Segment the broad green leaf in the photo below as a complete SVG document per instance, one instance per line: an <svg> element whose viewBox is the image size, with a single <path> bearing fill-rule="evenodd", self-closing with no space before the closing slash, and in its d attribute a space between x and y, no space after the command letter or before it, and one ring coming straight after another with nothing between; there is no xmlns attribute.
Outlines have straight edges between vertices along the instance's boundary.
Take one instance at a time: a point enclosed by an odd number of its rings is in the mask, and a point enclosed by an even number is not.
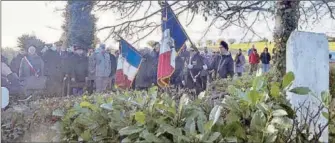
<svg viewBox="0 0 335 143"><path fill-rule="evenodd" d="M330 100L330 95L328 91L325 91L321 92L321 98L323 103L327 108L329 106L330 102L329 98Z"/></svg>
<svg viewBox="0 0 335 143"><path fill-rule="evenodd" d="M285 116L280 116L282 117L274 117L270 122L270 123L275 124L277 125L277 129L278 128L286 129L292 127L292 120Z"/></svg>
<svg viewBox="0 0 335 143"><path fill-rule="evenodd" d="M145 114L142 112L136 112L135 115L135 120L140 123L143 124L145 123L145 118L146 120Z"/></svg>
<svg viewBox="0 0 335 143"><path fill-rule="evenodd" d="M53 111L52 114L53 116L62 117L64 116L64 111L60 109L57 109Z"/></svg>
<svg viewBox="0 0 335 143"><path fill-rule="evenodd" d="M266 106L266 104L262 102L262 103L257 104L256 107L260 110L265 114L267 114L269 112L269 108L267 104Z"/></svg>
<svg viewBox="0 0 335 143"><path fill-rule="evenodd" d="M280 93L280 87L279 83L275 82L271 84L271 94L270 95L275 98L279 97Z"/></svg>
<svg viewBox="0 0 335 143"><path fill-rule="evenodd" d="M240 108L239 105L235 99L231 97L226 97L226 99L225 97L223 101L222 99L222 103L226 106L224 107L227 108L231 110L231 112L235 112L238 113L240 112Z"/></svg>
<svg viewBox="0 0 335 143"><path fill-rule="evenodd" d="M280 104L281 107L285 109L284 110L288 113L287 117L289 117L291 119L295 118L295 112L292 108L292 107L285 104Z"/></svg>
<svg viewBox="0 0 335 143"><path fill-rule="evenodd" d="M131 139L130 140L127 136L126 138L122 139L121 143L128 143L132 142Z"/></svg>
<svg viewBox="0 0 335 143"><path fill-rule="evenodd" d="M91 135L90 130L85 130L80 136L84 141L88 141L92 140L92 136Z"/></svg>
<svg viewBox="0 0 335 143"><path fill-rule="evenodd" d="M213 121L212 125L213 125L217 122L220 117L222 108L223 107L219 105L215 105L213 109L211 111L209 116L209 120Z"/></svg>
<svg viewBox="0 0 335 143"><path fill-rule="evenodd" d="M213 123L213 121L211 120L207 122L207 124L206 122L204 126L205 132L209 132L211 130Z"/></svg>
<svg viewBox="0 0 335 143"><path fill-rule="evenodd" d="M266 131L267 133L272 134L278 131L275 127L275 126L271 124L267 126Z"/></svg>
<svg viewBox="0 0 335 143"><path fill-rule="evenodd" d="M160 139L153 134L148 132L148 130L144 130L141 134L140 136L145 139L146 142L162 142Z"/></svg>
<svg viewBox="0 0 335 143"><path fill-rule="evenodd" d="M219 138L221 134L218 132L214 132L209 138L207 141L208 142L213 142Z"/></svg>
<svg viewBox="0 0 335 143"><path fill-rule="evenodd" d="M98 111L97 107L94 107L96 106L86 101L84 101L80 103L80 107L84 108L88 108L94 111Z"/></svg>
<svg viewBox="0 0 335 143"><path fill-rule="evenodd" d="M113 109L112 103L105 103L100 106L100 107L104 109L112 111Z"/></svg>
<svg viewBox="0 0 335 143"><path fill-rule="evenodd" d="M255 77L253 81L253 87L252 85L254 91L255 89L257 91L263 87L264 81L265 81L263 76L257 76L259 77Z"/></svg>
<svg viewBox="0 0 335 143"><path fill-rule="evenodd" d="M172 126L167 124L162 124L160 128L161 128L165 131L171 134L175 137L179 139L179 140L183 140L189 142L190 140L190 139L182 134L182 130L180 128L176 128Z"/></svg>
<svg viewBox="0 0 335 143"><path fill-rule="evenodd" d="M205 97L206 93L206 91L201 92L198 96L198 99L203 99Z"/></svg>
<svg viewBox="0 0 335 143"><path fill-rule="evenodd" d="M322 112L323 117L324 117L329 120L329 113L325 112Z"/></svg>
<svg viewBox="0 0 335 143"><path fill-rule="evenodd" d="M179 117L180 115L182 110L184 106L188 104L189 103L189 99L187 95L185 94L184 93L180 99L179 104L178 111Z"/></svg>
<svg viewBox="0 0 335 143"><path fill-rule="evenodd" d="M144 130L143 128L136 126L129 126L124 128L123 128L119 130L119 134L122 135L129 135L133 134L138 133Z"/></svg>
<svg viewBox="0 0 335 143"><path fill-rule="evenodd" d="M294 81L295 77L293 72L287 72L289 73L285 73L287 74L283 77L282 86L283 89L287 88L290 84Z"/></svg>
<svg viewBox="0 0 335 143"><path fill-rule="evenodd" d="M260 131L264 129L266 122L266 118L263 112L259 110L257 110L252 116L251 122L250 126L252 130L258 130Z"/></svg>
<svg viewBox="0 0 335 143"><path fill-rule="evenodd" d="M225 120L226 120L228 124L229 124L236 121L240 119L239 115L238 117L234 112L229 112L226 116Z"/></svg>
<svg viewBox="0 0 335 143"><path fill-rule="evenodd" d="M307 87L298 87L291 89L290 92L300 95L306 95L311 92L309 88Z"/></svg>
<svg viewBox="0 0 335 143"><path fill-rule="evenodd" d="M278 109L272 112L272 116L278 117L279 116L284 116L288 115L286 111L282 109Z"/></svg>
<svg viewBox="0 0 335 143"><path fill-rule="evenodd" d="M265 142L268 143L275 142L277 137L277 134L275 133L271 134L269 134L265 136Z"/></svg>
<svg viewBox="0 0 335 143"><path fill-rule="evenodd" d="M194 118L193 118L189 120L188 120L185 125L185 127L186 131L187 131L192 134L196 134L196 126Z"/></svg>
<svg viewBox="0 0 335 143"><path fill-rule="evenodd" d="M255 105L261 98L261 94L259 93L255 90L252 90L248 92L247 96L249 100L250 100L253 105Z"/></svg>

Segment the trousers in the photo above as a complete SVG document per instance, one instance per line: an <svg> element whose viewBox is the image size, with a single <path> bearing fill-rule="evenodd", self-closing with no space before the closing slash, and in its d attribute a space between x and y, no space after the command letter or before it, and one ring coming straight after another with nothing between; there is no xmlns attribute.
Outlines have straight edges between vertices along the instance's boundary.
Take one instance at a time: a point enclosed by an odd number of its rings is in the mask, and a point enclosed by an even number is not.
<svg viewBox="0 0 335 143"><path fill-rule="evenodd" d="M107 77L96 77L95 84L96 82L96 92L98 92L98 93L106 91L108 85L110 81L111 80Z"/></svg>

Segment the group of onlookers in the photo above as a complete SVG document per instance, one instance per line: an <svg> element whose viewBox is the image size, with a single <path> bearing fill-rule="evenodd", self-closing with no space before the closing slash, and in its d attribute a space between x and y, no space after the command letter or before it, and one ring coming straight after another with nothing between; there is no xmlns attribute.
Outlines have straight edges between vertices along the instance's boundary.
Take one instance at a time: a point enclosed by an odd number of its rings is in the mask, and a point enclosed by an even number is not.
<svg viewBox="0 0 335 143"><path fill-rule="evenodd" d="M47 46L41 53L43 55L38 55L34 46L29 47L27 52L23 51L14 58L10 65L11 70L18 75L21 82L27 84L37 84L37 82L33 83L22 82L32 77L37 80L45 77L46 90L51 93L58 94L63 94L68 90L75 95L83 95L84 89L80 86L75 86L70 89L64 85L68 83L74 84L85 83L89 93L93 93L94 89L98 92L103 92L109 89L113 90L118 56L118 51L113 54L108 50L104 44L100 44L96 49L73 45L73 50L62 47L62 42L57 42L52 45ZM220 52L210 53L206 47L201 52L194 47L184 48L182 50L176 58L175 70L170 79L170 83L176 87L194 89L198 93L206 89L207 83L219 78L233 77L234 75L241 76L245 71L246 60L240 48L234 58L234 60L226 42L222 41L220 44ZM158 42L153 45L152 50L146 49L140 50L143 60L137 75L133 83L132 88L137 89L146 89L153 85L157 85L157 70L160 44ZM248 51L250 67L249 75L253 73L258 69L259 62L262 62L262 72L269 72L271 57L266 47L259 57L259 55L254 45Z"/></svg>
<svg viewBox="0 0 335 143"><path fill-rule="evenodd" d="M34 46L30 46L27 51L28 52L22 51L11 61L10 67L13 72L17 74L21 83L24 84L23 87L27 87L26 85L35 89L34 86L41 86L37 84L44 81L39 80L45 78L45 88L48 93L55 94L66 94L66 91L68 90L75 95L82 95L84 91L82 87L73 87L72 89L67 89L67 83L89 83L88 91L92 93L95 87L97 92L101 92L106 91L108 85L114 84L112 83L116 69L116 60L115 56L106 50L106 46L102 43L97 49L82 47L77 45L73 45L73 51L70 51L62 47L62 42L57 42L52 45L48 45L41 51L42 55L38 55ZM30 92L25 91L26 93L31 94ZM36 87L37 89L42 87Z"/></svg>
<svg viewBox="0 0 335 143"><path fill-rule="evenodd" d="M267 47L265 47L263 52L262 52L260 56L259 55L257 52L257 50L254 45L251 46L253 47L249 49L248 52L250 66L250 70L249 73L252 74L252 73L257 71L258 70L258 66L261 61L262 63L262 64L261 68L263 73L265 73L269 71L270 69L270 64L271 56L269 52Z"/></svg>

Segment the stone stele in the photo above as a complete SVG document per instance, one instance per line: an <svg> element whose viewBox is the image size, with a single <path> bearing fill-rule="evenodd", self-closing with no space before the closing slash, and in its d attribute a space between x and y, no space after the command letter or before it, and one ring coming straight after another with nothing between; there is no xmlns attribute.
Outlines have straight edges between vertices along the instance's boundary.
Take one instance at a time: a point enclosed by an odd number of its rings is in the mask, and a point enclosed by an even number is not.
<svg viewBox="0 0 335 143"><path fill-rule="evenodd" d="M307 32L295 31L290 36L287 43L286 56L286 73L291 71L295 74L295 79L291 87L291 88L298 87L307 87L311 90L311 94L307 95L298 95L291 93L287 93L291 104L296 108L303 102L306 101L304 105L307 107L310 102L311 111L316 112L321 101L315 98L321 99L321 92L329 90L329 47L327 38L325 34ZM328 126L324 131L321 137L320 142L328 142ZM316 119L318 124L325 125L329 121L320 114L320 118ZM304 115L308 114L311 115L311 113L307 113L306 110L301 111ZM301 119L301 114L297 113L299 119ZM325 108L323 112L328 112ZM311 126L311 129L314 129L314 126ZM312 96L313 92L316 96Z"/></svg>

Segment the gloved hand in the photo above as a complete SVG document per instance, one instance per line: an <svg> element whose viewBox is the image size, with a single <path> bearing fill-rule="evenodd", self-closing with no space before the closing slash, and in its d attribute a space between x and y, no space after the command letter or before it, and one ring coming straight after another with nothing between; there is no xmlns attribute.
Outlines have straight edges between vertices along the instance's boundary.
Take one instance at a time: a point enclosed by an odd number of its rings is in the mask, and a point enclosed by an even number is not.
<svg viewBox="0 0 335 143"><path fill-rule="evenodd" d="M188 67L188 69L192 69L193 67L194 66L190 64L186 67Z"/></svg>
<svg viewBox="0 0 335 143"><path fill-rule="evenodd" d="M185 81L183 79L182 84L185 85Z"/></svg>
<svg viewBox="0 0 335 143"><path fill-rule="evenodd" d="M194 78L193 81L196 82L196 78Z"/></svg>
<svg viewBox="0 0 335 143"><path fill-rule="evenodd" d="M209 69L207 67L207 65L203 65L203 69L205 70Z"/></svg>
<svg viewBox="0 0 335 143"><path fill-rule="evenodd" d="M75 78L71 78L71 81L74 82L75 82Z"/></svg>

